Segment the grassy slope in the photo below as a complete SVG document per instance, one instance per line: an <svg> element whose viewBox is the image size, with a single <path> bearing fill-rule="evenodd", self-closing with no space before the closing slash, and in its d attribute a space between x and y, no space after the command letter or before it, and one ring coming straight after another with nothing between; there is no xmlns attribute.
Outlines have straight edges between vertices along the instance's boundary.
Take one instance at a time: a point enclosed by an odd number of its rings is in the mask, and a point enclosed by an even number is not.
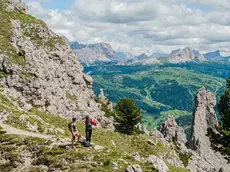
<svg viewBox="0 0 230 172"><path fill-rule="evenodd" d="M51 142L43 139L29 137L25 137L13 135L7 135L0 131L1 134L0 139L1 157L8 160L6 163L0 163L0 171L14 171L19 168L18 164L24 163L24 156L25 152L31 152L33 159L32 166L22 170L25 171L39 171L38 165L45 165L49 167L49 170L56 169L67 170L96 171L103 171L101 172L113 171L113 166L112 162L116 162L119 166L119 171L124 171L129 164L138 164L142 167L143 171L151 171L151 165L145 162L137 162L129 155L139 151L140 156L146 158L151 154L158 155L162 155L165 157L172 156L169 151L173 148L165 147L159 143L155 146L148 145L146 141L149 139L154 139L144 135L135 135L129 136L115 132L110 131L103 129L94 129L92 140L95 144L100 145L105 147L105 150L98 152L91 148L85 148L79 145L77 147L81 150L77 153L70 149L66 149L61 145L57 145L53 147L50 146ZM40 112L34 108L30 112L26 112L14 106L18 101L10 97L6 97L2 89L0 93L0 108L10 113L9 120L5 122L14 126L14 127L27 130L25 125L29 122L32 124L43 122L40 126L39 132L44 133L44 129L47 125L51 128L61 129L65 131L58 134L56 130L47 133L55 135L61 139L69 135L67 125L68 121L54 115L43 112ZM188 170L175 167L168 165L172 172L186 172ZM84 125L79 123L77 126L81 134L84 135ZM24 116L25 121L20 120L20 116ZM116 146L112 145L110 140L113 140Z"/></svg>

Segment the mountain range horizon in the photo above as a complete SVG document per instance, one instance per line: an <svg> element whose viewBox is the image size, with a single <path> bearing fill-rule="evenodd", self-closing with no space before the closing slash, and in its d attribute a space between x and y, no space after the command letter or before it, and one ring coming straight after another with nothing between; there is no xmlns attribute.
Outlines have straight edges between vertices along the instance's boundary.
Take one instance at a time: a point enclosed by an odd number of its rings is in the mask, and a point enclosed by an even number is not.
<svg viewBox="0 0 230 172"><path fill-rule="evenodd" d="M168 55L174 52L175 51L177 51L187 47L189 47L193 49L191 46L182 46L181 48L177 49L171 49L171 51L167 53L166 53L162 51L153 51L150 53L145 52L137 53L133 53L129 51L121 51L117 50L119 51L114 50L118 53L128 53L134 56L138 56L142 54L146 54L147 56L151 56L151 55L156 53L157 54L161 54ZM78 41L70 41L64 36L60 34L70 45L74 49L80 49L90 45L108 44L114 49L112 45L110 43L106 42L101 42L85 44ZM201 54L205 55L209 53L218 53L223 57L230 57L230 55L224 55L222 54L227 53L223 50L218 49L214 49L211 51L204 51L206 52L202 53ZM194 48L194 50L199 51L199 52L203 50L198 50ZM80 47L73 47L77 45Z"/></svg>
<svg viewBox="0 0 230 172"><path fill-rule="evenodd" d="M87 65L92 64L96 62L126 62L134 64L139 63L146 64L144 65L149 64L162 63L162 58L165 63L165 59L168 62L172 63L176 63L185 62L193 60L198 61L205 61L203 60L212 61L217 61L215 60L222 61L228 61L230 60L230 56L225 56L221 55L221 50L216 50L202 54L199 50L194 49L190 47L186 47L174 50L171 50L171 53L167 54L167 53L158 52L146 53L144 52L140 54L135 54L132 52L124 52L118 51L116 52L109 43L103 42L96 43L90 44L83 44L76 41L77 42L69 42L66 37L65 39L69 44L71 48L75 53L78 57L81 62L87 64ZM197 57L195 56L200 56L196 59L193 59ZM187 56L191 56L192 57L187 57ZM181 53L183 54L181 57Z"/></svg>

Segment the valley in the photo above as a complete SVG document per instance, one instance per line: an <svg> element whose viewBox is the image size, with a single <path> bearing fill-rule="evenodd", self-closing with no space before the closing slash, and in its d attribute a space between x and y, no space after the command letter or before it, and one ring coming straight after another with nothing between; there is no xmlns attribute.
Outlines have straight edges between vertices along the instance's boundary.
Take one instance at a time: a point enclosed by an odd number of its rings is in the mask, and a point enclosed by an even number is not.
<svg viewBox="0 0 230 172"><path fill-rule="evenodd" d="M141 110L143 118L142 125L146 125L149 130L153 129L164 120L167 115L169 114L174 116L179 124L189 133L193 109L193 98L199 88L204 87L212 92L214 92L218 100L225 88L225 80L230 74L230 63L216 62L204 62L200 63L188 62L187 63L175 64L166 63L161 65L125 65L121 66L111 63L99 63L93 66L85 67L84 72L89 73L94 79L93 89L97 96L101 87L103 88L106 96L114 103L118 102L120 98L128 97L134 99L136 104Z"/></svg>

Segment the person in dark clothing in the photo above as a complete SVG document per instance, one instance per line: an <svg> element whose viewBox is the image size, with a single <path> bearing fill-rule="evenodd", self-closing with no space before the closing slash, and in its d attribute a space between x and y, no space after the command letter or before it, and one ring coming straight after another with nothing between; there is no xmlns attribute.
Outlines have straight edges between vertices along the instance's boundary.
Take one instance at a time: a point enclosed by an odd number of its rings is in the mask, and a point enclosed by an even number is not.
<svg viewBox="0 0 230 172"><path fill-rule="evenodd" d="M80 142L79 141L81 137L81 136L78 131L76 125L76 118L72 118L72 120L68 125L68 127L72 135L72 141L71 139L72 145L72 147L75 148L74 146L75 136L79 137L78 138L78 141L76 142Z"/></svg>
<svg viewBox="0 0 230 172"><path fill-rule="evenodd" d="M86 128L85 127L86 131L86 141L90 142L91 141L92 131L92 124L90 119L89 116L86 116L85 122Z"/></svg>
<svg viewBox="0 0 230 172"><path fill-rule="evenodd" d="M93 129L92 125L97 126L97 124L98 124L96 120L94 120L87 115L85 118L85 120L83 121L85 124L86 139L86 141L91 142L92 130Z"/></svg>

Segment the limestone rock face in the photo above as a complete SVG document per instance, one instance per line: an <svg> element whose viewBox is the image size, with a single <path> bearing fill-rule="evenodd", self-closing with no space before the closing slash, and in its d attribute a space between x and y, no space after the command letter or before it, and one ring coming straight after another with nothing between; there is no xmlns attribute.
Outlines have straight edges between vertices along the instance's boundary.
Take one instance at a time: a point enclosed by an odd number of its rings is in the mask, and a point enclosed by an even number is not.
<svg viewBox="0 0 230 172"><path fill-rule="evenodd" d="M95 62L101 62L118 61L119 59L115 52L112 48L110 44L101 42L103 43L89 44L91 45L84 45L78 44L77 46L71 46L73 50L78 57L80 61L81 62L89 65ZM76 45L76 43L72 43L71 45L75 44Z"/></svg>
<svg viewBox="0 0 230 172"><path fill-rule="evenodd" d="M168 58L167 56L167 60L172 63L182 63L192 61L205 61L205 60L204 56L197 51L190 48L191 47L187 47L185 48L173 51L169 56Z"/></svg>
<svg viewBox="0 0 230 172"><path fill-rule="evenodd" d="M216 99L214 95L210 92L206 92L205 88L201 88L195 97L194 102L193 122L192 129L192 136L190 140L188 145L189 147L202 155L205 154L206 147L211 145L208 137L206 136L207 134L207 130L209 127L216 128L214 127L218 125L218 123L214 109L213 109L216 104Z"/></svg>
<svg viewBox="0 0 230 172"><path fill-rule="evenodd" d="M108 98L104 95L104 93L103 89L100 89L99 99L103 104L107 105L110 110L112 111L113 110L113 106L112 102L110 102Z"/></svg>
<svg viewBox="0 0 230 172"><path fill-rule="evenodd" d="M83 68L78 61L76 56L64 40L48 28L45 23L28 15L26 15L22 18L19 11L26 12L27 8L22 0L9 0L9 3L2 1L0 1L6 3L2 6L7 14L3 16L8 16L7 6L13 6L19 10L11 10L10 13L15 13L14 19L8 18L6 19L12 27L9 45L11 45L15 55L10 55L6 53L4 47L0 47L0 72L4 72L4 77L0 79L0 85L5 86L4 90L9 92L18 100L21 107L27 110L31 109L31 105L36 107L41 111L46 111L53 114L56 114L64 118L69 118L76 117L79 121L86 115L90 115L100 121L99 126L105 121L108 126L112 121L107 118L105 118L103 112L99 109L99 104L95 102L95 96L91 88L93 81L91 77L82 72Z"/></svg>
<svg viewBox="0 0 230 172"><path fill-rule="evenodd" d="M19 10L24 12L27 13L28 9L27 5L24 3L24 0L8 0L13 6Z"/></svg>
<svg viewBox="0 0 230 172"><path fill-rule="evenodd" d="M135 126L136 128L141 131L147 135L151 134L150 133L146 126L147 125L143 125L143 126L139 123L136 125Z"/></svg>
<svg viewBox="0 0 230 172"><path fill-rule="evenodd" d="M216 104L216 99L214 94L210 92L205 90L205 88L201 88L197 93L195 97L194 102L193 122L192 129L191 138L187 144L188 148L189 148L195 151L199 156L195 155L190 159L189 164L190 170L193 172L198 172L203 171L208 172L212 170L217 171L219 171L221 168L225 170L230 169L230 164L228 164L226 159L224 159L222 155L220 153L216 152L215 152L211 149L211 145L209 137L207 135L207 129L211 127L212 128L214 129L218 124L218 123L214 109L214 107Z"/></svg>
<svg viewBox="0 0 230 172"><path fill-rule="evenodd" d="M168 172L169 169L168 168L164 161L158 157L153 155L150 155L148 159L147 158L147 162L151 163L153 167L153 169L158 170L160 172Z"/></svg>
<svg viewBox="0 0 230 172"><path fill-rule="evenodd" d="M175 117L168 116L165 120L163 124L161 125L159 130L163 135L166 140L170 142L174 142L177 143L177 144L181 150L186 151L187 147L186 149L185 143L187 142L186 136L182 127L178 126L174 118Z"/></svg>
<svg viewBox="0 0 230 172"><path fill-rule="evenodd" d="M190 153L191 156L188 161L188 164L186 168L193 172L210 172L229 171L230 165L224 157L219 152L215 152L211 147L211 143L209 138L207 135L207 131L209 127L215 130L215 128L218 124L215 111L214 112L214 107L216 104L216 99L214 94L209 91L206 91L205 88L201 88L197 93L194 100L194 108L192 126L191 134L191 138L187 141L183 128L178 126L174 118L169 116L165 119L164 123L160 126L159 130L156 130L150 133L150 136L154 137L156 140L160 140L164 144L174 146L171 142L176 143L179 148L180 153L189 155ZM164 158L164 160L171 164L175 166L183 167L183 165L177 158L173 159Z"/></svg>

